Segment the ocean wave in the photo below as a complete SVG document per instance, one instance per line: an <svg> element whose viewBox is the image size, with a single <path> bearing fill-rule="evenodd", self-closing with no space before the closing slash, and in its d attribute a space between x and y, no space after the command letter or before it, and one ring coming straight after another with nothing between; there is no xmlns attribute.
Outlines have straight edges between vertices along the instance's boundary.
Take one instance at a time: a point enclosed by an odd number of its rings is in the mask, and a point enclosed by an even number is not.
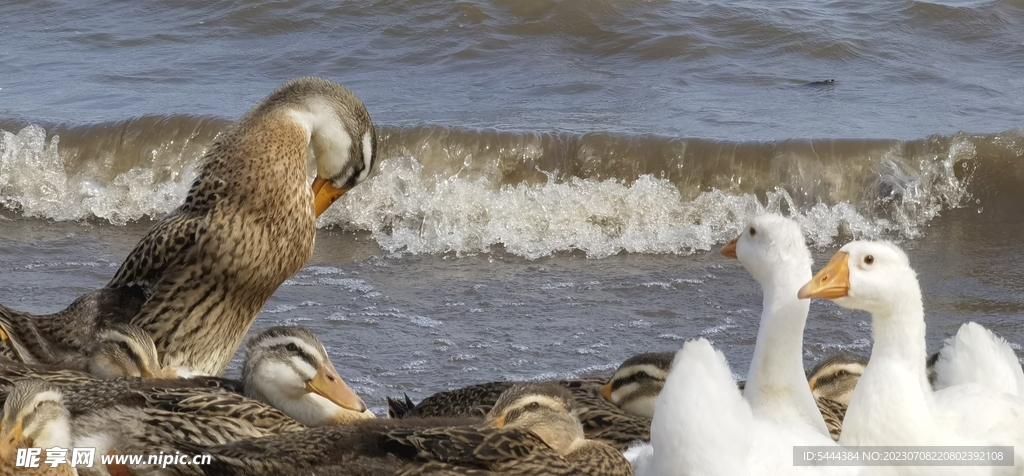
<svg viewBox="0 0 1024 476"><path fill-rule="evenodd" d="M619 253L688 253L709 248L730 238L747 219L765 211L778 211L796 217L814 245L827 246L841 236L912 238L920 234L927 222L945 210L997 200L1016 200L1024 174L1019 158L1024 150L1021 130L992 135L935 136L915 141L883 140L797 140L773 142L735 142L650 136L500 131L421 126L380 128L380 163L370 180L349 192L321 218L320 225L368 231L384 250L414 253L480 253L497 248L532 259L564 251L580 251L595 259ZM230 122L190 117L148 118L82 128L46 128L34 124L3 132L0 142L0 205L23 216L63 220L103 219L114 225L169 212L182 201L209 141Z"/></svg>

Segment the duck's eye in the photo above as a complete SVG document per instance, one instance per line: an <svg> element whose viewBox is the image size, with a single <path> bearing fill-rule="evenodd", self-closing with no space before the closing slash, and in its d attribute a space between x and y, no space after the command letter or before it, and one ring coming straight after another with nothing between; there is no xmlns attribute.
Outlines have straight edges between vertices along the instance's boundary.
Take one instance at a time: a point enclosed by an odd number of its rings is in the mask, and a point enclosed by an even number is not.
<svg viewBox="0 0 1024 476"><path fill-rule="evenodd" d="M837 376L843 377L841 376L845 376L849 373L845 370L840 370L837 372Z"/></svg>
<svg viewBox="0 0 1024 476"><path fill-rule="evenodd" d="M868 255L863 258L863 262L867 265L872 265L874 261L874 259L873 255Z"/></svg>
<svg viewBox="0 0 1024 476"><path fill-rule="evenodd" d="M755 236L757 232L756 228L752 227L750 227L749 231L749 235L753 237L754 236Z"/></svg>
<svg viewBox="0 0 1024 476"><path fill-rule="evenodd" d="M527 411L528 410L536 410L540 408L540 406L538 402L532 402L526 406Z"/></svg>
<svg viewBox="0 0 1024 476"><path fill-rule="evenodd" d="M286 349L289 351L294 352L298 352L299 349L298 349L297 345L293 343L290 343L286 345Z"/></svg>
<svg viewBox="0 0 1024 476"><path fill-rule="evenodd" d="M649 378L649 375L644 371L640 371L635 374L636 378Z"/></svg>

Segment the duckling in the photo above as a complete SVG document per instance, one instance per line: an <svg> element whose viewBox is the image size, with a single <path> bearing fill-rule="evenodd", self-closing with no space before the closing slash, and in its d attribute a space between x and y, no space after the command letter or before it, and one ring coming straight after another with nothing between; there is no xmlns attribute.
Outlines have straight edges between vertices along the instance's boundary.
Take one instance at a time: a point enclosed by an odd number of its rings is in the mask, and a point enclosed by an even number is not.
<svg viewBox="0 0 1024 476"><path fill-rule="evenodd" d="M361 423L347 427L328 427L311 429L306 432L255 439L213 447L179 444L176 451L212 454L212 465L174 467L179 474L194 474L197 469L210 474L312 474L327 468L333 474L363 474L368 461L383 474L419 475L424 474L566 475L577 474L618 476L632 474L632 469L622 455L611 447L585 439L579 422L573 415L575 404L571 392L559 385L549 384L515 384L501 396L484 420L471 425L451 426L452 420L392 419L365 425Z"/></svg>
<svg viewBox="0 0 1024 476"><path fill-rule="evenodd" d="M60 390L54 385L41 380L30 379L21 381L14 387L3 408L3 418L0 424L0 474L49 475L78 475L77 471L66 462L55 467L51 467L44 463L45 449L55 447L72 449L69 415L63 405ZM43 448L38 468L20 468L15 474L16 453L19 448Z"/></svg>
<svg viewBox="0 0 1024 476"><path fill-rule="evenodd" d="M88 355L81 359L66 362L62 365L28 364L0 359L0 387L11 387L16 380L28 378L38 378L59 385L69 385L89 383L98 378L107 379L122 377L157 378L173 378L178 376L176 370L168 368L160 368L155 346L147 333L140 328L129 324L114 324L98 333L96 344L92 345ZM88 368L88 372L81 371Z"/></svg>
<svg viewBox="0 0 1024 476"><path fill-rule="evenodd" d="M287 82L246 113L231 129L219 135L208 150L183 205L159 221L134 248L106 287L111 289L142 287L147 298L141 308L126 320L143 328L153 339L164 366L180 368L199 375L221 376L264 303L283 281L299 270L313 253L316 220L336 199L369 176L377 157L377 137L365 105L348 89L327 79L304 77ZM51 322L38 322L19 313L0 315L0 326L7 340L17 342L25 361L49 362L54 351L41 345L46 340L78 351L100 323L95 314L70 312ZM310 187L306 164L316 162L317 175Z"/></svg>
<svg viewBox="0 0 1024 476"><path fill-rule="evenodd" d="M156 434L200 444L221 444L245 438L300 431L312 426L348 424L354 421L374 417L365 404L338 375L323 346L310 330L299 327L272 327L260 333L248 343L241 384L244 396L218 387L188 386L194 379L160 380L123 379L66 387L64 400L73 417L76 443L94 447L103 453L113 450L123 453L152 453L171 449Z"/></svg>
<svg viewBox="0 0 1024 476"><path fill-rule="evenodd" d="M16 362L49 364L67 366L80 362L92 342L95 331L119 322L126 323L140 311L147 298L145 291L136 285L116 288L103 288L86 293L74 301L65 309L54 314L39 316L13 310L0 304L0 355Z"/></svg>
<svg viewBox="0 0 1024 476"><path fill-rule="evenodd" d="M155 345L148 333L138 326L127 324L114 324L98 333L96 347L90 354L87 364L88 372L97 378L108 379L123 377L160 378L174 378L179 376L178 370L168 367L161 367Z"/></svg>
<svg viewBox="0 0 1024 476"><path fill-rule="evenodd" d="M604 398L628 413L652 419L658 395L663 387L665 379L675 354L669 352L655 353L638 354L624 361L601 390Z"/></svg>
<svg viewBox="0 0 1024 476"><path fill-rule="evenodd" d="M673 354L655 353L644 353L632 357L623 362L610 379L585 379L563 380L554 382L569 389L579 405L578 417L588 438L600 441L619 449L624 449L634 442L649 440L650 415ZM388 413L390 418L427 417L469 418L482 416L489 411L502 393L513 386L513 382L488 382L450 391L437 393L415 404L406 396L404 402L388 398Z"/></svg>
<svg viewBox="0 0 1024 476"><path fill-rule="evenodd" d="M867 359L859 355L848 353L842 353L823 358L809 373L808 382L819 410L823 417L832 440L838 441L841 435L842 425L849 402L854 389L867 364Z"/></svg>
<svg viewBox="0 0 1024 476"><path fill-rule="evenodd" d="M864 356L848 353L842 353L827 357L818 362L809 373L808 382L812 392L816 399L828 399L848 406L853 391L868 362Z"/></svg>

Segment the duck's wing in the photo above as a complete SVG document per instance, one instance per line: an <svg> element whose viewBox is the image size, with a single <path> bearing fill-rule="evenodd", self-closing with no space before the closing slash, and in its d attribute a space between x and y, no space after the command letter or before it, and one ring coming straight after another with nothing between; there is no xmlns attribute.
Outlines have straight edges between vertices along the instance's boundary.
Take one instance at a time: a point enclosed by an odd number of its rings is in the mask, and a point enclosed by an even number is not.
<svg viewBox="0 0 1024 476"><path fill-rule="evenodd" d="M633 476L633 469L630 463L620 451L602 443L589 441L586 444L566 456L579 473L584 474L610 476Z"/></svg>
<svg viewBox="0 0 1024 476"><path fill-rule="evenodd" d="M84 356L95 332L110 323L127 322L139 311L148 297L142 288L130 286L115 288L103 288L85 293L60 312L47 315L36 315L0 306L0 354L16 362L54 364L72 367L84 366Z"/></svg>
<svg viewBox="0 0 1024 476"><path fill-rule="evenodd" d="M0 358L0 388L9 391L17 381L31 378L45 380L58 386L77 385L95 382L95 378L86 372L73 369L67 369L41 364L28 364Z"/></svg>
<svg viewBox="0 0 1024 476"><path fill-rule="evenodd" d="M625 450L638 441L646 442L650 440L651 419L638 416L627 413L603 398L600 394L600 387L596 385L580 385L570 387L577 404L577 417L583 426L585 435L587 439L599 441L620 450Z"/></svg>
<svg viewBox="0 0 1024 476"><path fill-rule="evenodd" d="M199 390L167 389L155 391L146 395L147 407L169 412L242 421L269 433L281 433L301 431L307 428L279 410L262 402L248 398L239 394L225 391L203 389Z"/></svg>
<svg viewBox="0 0 1024 476"><path fill-rule="evenodd" d="M970 322L962 325L956 335L947 340L939 352L935 367L935 389L939 390L957 385L975 383L988 387L992 390L1024 398L1024 373L1015 353L1006 341L977 323Z"/></svg>
<svg viewBox="0 0 1024 476"><path fill-rule="evenodd" d="M389 406L389 412L394 408L394 414L399 418L415 417L422 418L479 418L484 416L491 408L503 392L512 386L513 382L487 382L449 391L436 393L424 399L410 409L406 408L413 403L407 397L405 403L394 407Z"/></svg>
<svg viewBox="0 0 1024 476"><path fill-rule="evenodd" d="M415 448L420 462L431 465L413 472L414 463L402 474L437 474L424 471L438 471L443 468L459 467L468 470L491 471L501 474L572 474L572 466L531 432L514 429L500 429L487 427L470 426L459 427L420 429L403 428L390 431L387 435L390 441Z"/></svg>
<svg viewBox="0 0 1024 476"><path fill-rule="evenodd" d="M677 354L658 400L651 428L651 441L653 448L653 457L648 466L653 474L743 474L748 472L747 459L753 443L751 428L753 421L752 411L738 390L727 361L722 353L715 350L705 338L687 342Z"/></svg>
<svg viewBox="0 0 1024 476"><path fill-rule="evenodd" d="M198 178L182 206L156 223L138 243L129 254L107 286L113 288L135 286L139 286L150 290L154 289L168 267L179 259L181 255L197 244L197 233L203 226L206 216L205 210L196 205ZM226 183L220 181L220 186L226 188Z"/></svg>

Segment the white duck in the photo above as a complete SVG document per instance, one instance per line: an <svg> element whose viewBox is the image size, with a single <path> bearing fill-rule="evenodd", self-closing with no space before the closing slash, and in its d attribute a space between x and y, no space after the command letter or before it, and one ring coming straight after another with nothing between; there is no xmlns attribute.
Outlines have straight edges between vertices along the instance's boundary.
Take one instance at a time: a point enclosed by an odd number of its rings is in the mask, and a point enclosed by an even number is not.
<svg viewBox="0 0 1024 476"><path fill-rule="evenodd" d="M870 359L853 393L845 419L840 443L845 446L972 446L1015 445L1015 467L917 466L874 467L879 474L922 475L955 474L1024 474L1021 455L1024 450L1024 400L993 385L992 375L1012 375L1012 389L1023 377L1017 362L998 357L1006 352L998 348L1006 344L975 324L963 327L945 353L948 363L937 368L947 387L933 392L926 375L925 323L920 289L915 273L903 251L891 243L855 241L844 246L832 259L799 293L801 298L829 298L844 307L867 311L872 314L873 347ZM951 368L973 367L976 375L971 377L962 372L951 372Z"/></svg>
<svg viewBox="0 0 1024 476"><path fill-rule="evenodd" d="M764 295L761 322L745 392L741 397L724 356L703 339L687 342L677 355L657 403L651 430L651 446L628 453L636 458L634 465L637 475L831 474L856 474L859 470L853 467L823 467L793 466L793 446L820 446L835 447L808 386L802 360L802 341L809 305L796 297L797 291L810 275L812 261L799 226L793 221L773 214L756 217L742 234L723 248L723 255L736 257L763 287Z"/></svg>

